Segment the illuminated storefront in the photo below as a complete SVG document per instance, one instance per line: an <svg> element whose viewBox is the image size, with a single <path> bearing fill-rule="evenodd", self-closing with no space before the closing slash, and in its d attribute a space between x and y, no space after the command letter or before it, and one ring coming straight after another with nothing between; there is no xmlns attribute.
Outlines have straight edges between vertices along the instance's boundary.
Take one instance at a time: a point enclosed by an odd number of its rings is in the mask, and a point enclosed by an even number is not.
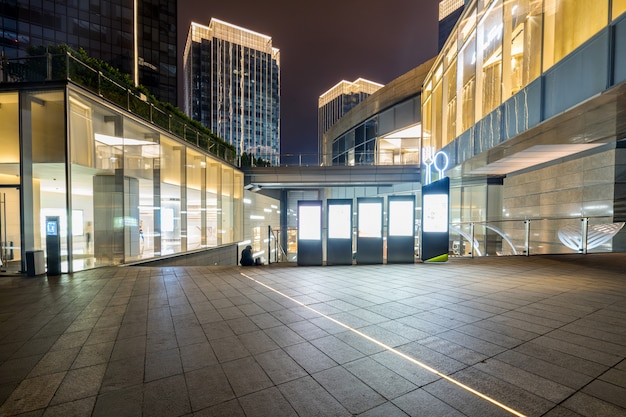
<svg viewBox="0 0 626 417"><path fill-rule="evenodd" d="M45 89L22 86L18 90L0 92L0 122L4 128L0 140L0 191L2 207L2 240L4 268L25 271L25 252L45 249L46 243L44 225L46 216L60 216L62 272L70 272L106 265L116 265L237 243L243 239L243 173L232 165L185 141L69 83L64 85L56 83Z"/></svg>
<svg viewBox="0 0 626 417"><path fill-rule="evenodd" d="M542 0L476 0L469 2L425 80L422 95L422 154L446 153L450 158L451 196L451 223L460 235L472 236L482 254L510 254L512 247L524 248L532 253L568 253L588 250L579 241L588 234L602 229L595 251L626 250L626 240L623 229L613 238L626 219L623 166L626 162L626 123L624 115L626 108L626 1ZM458 238L458 254L472 253L472 247Z"/></svg>

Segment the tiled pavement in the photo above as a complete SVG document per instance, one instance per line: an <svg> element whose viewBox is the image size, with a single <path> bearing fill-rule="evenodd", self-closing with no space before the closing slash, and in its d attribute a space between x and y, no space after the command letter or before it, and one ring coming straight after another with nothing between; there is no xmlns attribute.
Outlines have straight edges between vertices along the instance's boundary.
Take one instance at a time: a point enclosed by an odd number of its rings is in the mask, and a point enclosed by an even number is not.
<svg viewBox="0 0 626 417"><path fill-rule="evenodd" d="M626 416L626 255L457 259L441 265L377 265L338 267L303 267L279 265L256 267L105 268L52 278L0 278L0 416L18 415L37 416L407 416Z"/></svg>

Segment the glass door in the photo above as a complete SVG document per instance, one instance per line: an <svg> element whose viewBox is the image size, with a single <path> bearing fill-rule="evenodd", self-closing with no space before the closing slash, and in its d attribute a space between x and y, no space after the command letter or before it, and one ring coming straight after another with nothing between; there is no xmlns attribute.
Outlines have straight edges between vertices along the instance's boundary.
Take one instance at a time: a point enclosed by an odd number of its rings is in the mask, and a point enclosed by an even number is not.
<svg viewBox="0 0 626 417"><path fill-rule="evenodd" d="M14 185L8 186L4 186L0 184L0 260L1 262L0 271L10 273L17 273L21 271L21 265L22 261L20 231L21 222L20 209L20 189Z"/></svg>

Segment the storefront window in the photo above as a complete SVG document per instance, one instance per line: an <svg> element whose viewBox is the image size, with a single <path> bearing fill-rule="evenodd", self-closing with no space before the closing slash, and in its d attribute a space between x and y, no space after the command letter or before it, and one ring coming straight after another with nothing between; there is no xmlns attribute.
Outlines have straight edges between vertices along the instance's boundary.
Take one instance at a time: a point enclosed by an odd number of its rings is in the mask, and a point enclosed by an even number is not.
<svg viewBox="0 0 626 417"><path fill-rule="evenodd" d="M445 95L443 99L445 106L443 110L446 122L444 126L445 132L444 140L442 143L440 138L434 138L435 142L433 144L437 150L449 143L457 136L456 127L457 129L457 119L458 115L457 110L457 61L453 60L449 65L445 73L443 91Z"/></svg>
<svg viewBox="0 0 626 417"><path fill-rule="evenodd" d="M623 14L626 10L626 0L613 0L612 3L612 18L613 20L617 18Z"/></svg>
<svg viewBox="0 0 626 417"><path fill-rule="evenodd" d="M154 257L155 224L154 219L154 186L155 160L159 160L159 134L147 126L125 119L124 128L124 173L126 186L124 203L125 207L125 256L127 261Z"/></svg>
<svg viewBox="0 0 626 417"><path fill-rule="evenodd" d="M479 76L478 83L478 89L482 103L478 111L480 118L485 116L498 106L501 102L502 58L502 34L503 30L502 17L502 1L498 0L492 2L478 26L478 48L477 53L480 71L478 71Z"/></svg>
<svg viewBox="0 0 626 417"><path fill-rule="evenodd" d="M222 216L222 222L220 231L221 241L222 244L232 243L234 240L234 220L232 216L234 205L234 174L233 169L224 165L222 167L222 196L221 207L223 215Z"/></svg>
<svg viewBox="0 0 626 417"><path fill-rule="evenodd" d="M32 205L24 210L32 209L35 238L35 246L45 249L46 245L45 220L46 216L58 216L60 221L61 253L61 272L68 272L69 268L68 259L68 237L69 232L67 210L67 190L65 166L66 133L65 118L65 98L64 91L44 91L40 92L28 92L22 95L21 102L24 128L23 132L30 132L30 136L23 134L24 149L32 149L32 153L23 161L26 171L32 161L32 185L25 188L24 192L32 195Z"/></svg>
<svg viewBox="0 0 626 417"><path fill-rule="evenodd" d="M21 265L21 237L20 194L19 188L20 180L19 122L18 93L1 93L0 98L0 126L2 126L2 134L0 134L0 209L0 232L0 259L5 270L15 272L22 270Z"/></svg>
<svg viewBox="0 0 626 417"><path fill-rule="evenodd" d="M186 209L187 225L187 250L195 250L203 247L203 228L204 230L203 214L205 203L202 198L203 186L203 178L206 178L205 169L206 171L206 158L198 152L191 149L187 149L187 162L186 166L187 188L187 205Z"/></svg>
<svg viewBox="0 0 626 417"><path fill-rule="evenodd" d="M222 243L219 240L218 225L221 225L221 166L216 160L208 159L208 168L206 172L206 216L207 238L207 244L210 248Z"/></svg>
<svg viewBox="0 0 626 417"><path fill-rule="evenodd" d="M551 67L606 26L609 14L608 6L609 2L605 0L595 1L593 7L589 7L589 0L544 0L545 23L544 44L544 71Z"/></svg>
<svg viewBox="0 0 626 417"><path fill-rule="evenodd" d="M161 237L161 255L182 252L182 228L181 219L182 177L185 155L185 146L175 141L162 137L161 140L161 200L160 215Z"/></svg>
<svg viewBox="0 0 626 417"><path fill-rule="evenodd" d="M234 173L234 191L233 210L231 215L233 219L233 242L239 241L243 240L243 206L244 176L242 172L235 170Z"/></svg>
<svg viewBox="0 0 626 417"><path fill-rule="evenodd" d="M504 62L512 64L503 66L503 100L507 99L519 91L540 75L541 67L540 53L541 49L542 25L542 0L517 0L504 3L504 36L505 42L503 50Z"/></svg>
<svg viewBox="0 0 626 417"><path fill-rule="evenodd" d="M474 31L459 54L460 80L461 82L459 95L461 100L459 104L460 112L461 128L457 134L460 134L471 127L475 122L475 94L476 72L476 35Z"/></svg>

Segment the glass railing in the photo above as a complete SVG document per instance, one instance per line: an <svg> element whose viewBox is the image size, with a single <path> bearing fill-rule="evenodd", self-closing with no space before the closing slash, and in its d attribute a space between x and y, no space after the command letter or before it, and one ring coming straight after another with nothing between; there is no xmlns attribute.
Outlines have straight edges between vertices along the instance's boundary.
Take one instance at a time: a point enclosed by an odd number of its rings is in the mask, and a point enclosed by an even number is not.
<svg viewBox="0 0 626 417"><path fill-rule="evenodd" d="M484 222L459 222L450 224L450 256L471 256L535 255L542 254L592 253L613 252L612 242L613 238L624 226L624 222L614 222L611 217L603 216L596 217L564 217L536 218L520 220L507 220Z"/></svg>
<svg viewBox="0 0 626 417"><path fill-rule="evenodd" d="M68 80L120 107L188 142L224 160L234 164L236 160L236 151L216 136L208 133L194 126L191 121L169 110L160 103L153 103L143 94L131 88L126 87L123 81L116 80L89 66L69 53L56 55L50 54L38 56L11 59L3 58L0 62L0 83L14 83Z"/></svg>
<svg viewBox="0 0 626 417"><path fill-rule="evenodd" d="M624 228L624 222L613 222L612 217L591 217L555 218L539 218L516 220L505 220L485 222L456 222L450 224L449 245L449 257L515 256L602 253L615 251L612 241L616 234ZM271 229L278 241L286 234L285 260L292 262L297 261L297 227L292 227L285 229ZM415 257L419 260L419 232L415 238ZM354 254L358 251L355 238L353 242ZM354 227L352 235L356 237L357 231ZM325 228L321 236L326 236ZM419 231L419 224L415 227Z"/></svg>

